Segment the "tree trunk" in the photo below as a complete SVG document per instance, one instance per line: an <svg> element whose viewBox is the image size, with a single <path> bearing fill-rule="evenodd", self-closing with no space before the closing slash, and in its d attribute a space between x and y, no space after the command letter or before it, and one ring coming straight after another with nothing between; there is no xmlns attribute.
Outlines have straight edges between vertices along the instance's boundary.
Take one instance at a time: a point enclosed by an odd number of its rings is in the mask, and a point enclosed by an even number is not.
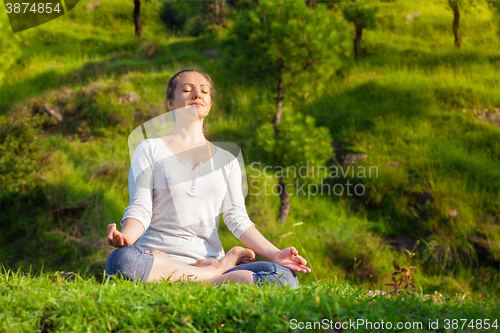
<svg viewBox="0 0 500 333"><path fill-rule="evenodd" d="M214 0L215 19L215 23L218 24L219 22L220 17L218 16L220 15L219 12L219 0Z"/></svg>
<svg viewBox="0 0 500 333"><path fill-rule="evenodd" d="M362 36L362 29L356 27L356 35L354 41L354 47L355 57L356 61L360 60L362 56L361 42Z"/></svg>
<svg viewBox="0 0 500 333"><path fill-rule="evenodd" d="M460 14L459 10L458 3L457 1L449 1L449 4L452 9L454 14L453 29L455 37L455 47L460 48L462 43L461 37L460 26Z"/></svg>
<svg viewBox="0 0 500 333"><path fill-rule="evenodd" d="M278 62L278 84L276 88L277 90L277 96L276 100L277 106L277 112L274 118L274 127L276 138L280 135L278 127L279 123L280 124L282 113L283 88L284 83L282 77L282 70L284 66L283 59L279 57Z"/></svg>
<svg viewBox="0 0 500 333"><path fill-rule="evenodd" d="M140 17L140 0L134 0L134 14L135 32L136 36L141 37L142 35L142 25Z"/></svg>
<svg viewBox="0 0 500 333"><path fill-rule="evenodd" d="M226 7L226 0L222 0L221 6L220 17L219 23L222 25L226 24L225 23Z"/></svg>
<svg viewBox="0 0 500 333"><path fill-rule="evenodd" d="M278 218L279 222L283 224L286 223L287 219L289 215L291 206L290 202L290 198L286 190L285 184L283 184L281 177L279 180L278 187L280 198L280 202L281 200Z"/></svg>
<svg viewBox="0 0 500 333"><path fill-rule="evenodd" d="M282 71L284 66L284 62L282 58L278 58L278 76L277 95L276 101L277 105L277 112L274 118L274 128L275 132L276 140L280 140L281 135L278 126L281 122L282 110L283 92L283 88L284 84L282 76ZM280 200L280 207L278 217L279 223L286 223L290 210L290 199L286 190L285 183L284 185L282 181L280 177L278 185ZM280 166L283 164L280 156Z"/></svg>

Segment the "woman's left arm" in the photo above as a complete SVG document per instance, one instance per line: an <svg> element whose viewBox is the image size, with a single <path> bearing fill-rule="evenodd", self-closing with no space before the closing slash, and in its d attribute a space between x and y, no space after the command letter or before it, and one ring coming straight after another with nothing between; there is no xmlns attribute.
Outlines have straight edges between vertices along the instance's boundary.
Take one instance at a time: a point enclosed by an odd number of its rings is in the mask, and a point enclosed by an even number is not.
<svg viewBox="0 0 500 333"><path fill-rule="evenodd" d="M250 220L245 207L245 200L242 191L242 178L239 161L235 158L228 163L226 172L226 166L221 168L226 178L227 186L227 192L223 200L222 205L223 218L225 223L234 235L249 248L272 262L279 264L297 272L306 273L311 272L310 268L306 267L307 261L299 255L297 250L293 247L280 250L265 238L255 227L254 223Z"/></svg>
<svg viewBox="0 0 500 333"><path fill-rule="evenodd" d="M243 234L240 236L240 240L248 247L268 260L286 267L296 272L305 273L311 272L310 268L306 266L307 262L304 258L299 255L297 250L293 247L285 248L287 249L280 250L270 242L253 226L251 226L245 230Z"/></svg>

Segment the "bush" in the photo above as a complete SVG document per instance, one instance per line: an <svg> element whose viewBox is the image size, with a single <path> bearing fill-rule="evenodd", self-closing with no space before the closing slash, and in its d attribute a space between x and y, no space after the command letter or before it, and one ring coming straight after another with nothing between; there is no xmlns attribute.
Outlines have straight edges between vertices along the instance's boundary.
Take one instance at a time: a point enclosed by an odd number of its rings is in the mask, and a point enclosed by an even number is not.
<svg viewBox="0 0 500 333"><path fill-rule="evenodd" d="M205 2L183 1L175 1L170 0L165 2L160 11L160 18L172 32L177 33L182 35L197 36L200 34L207 24L205 19L205 15L207 11L206 4Z"/></svg>

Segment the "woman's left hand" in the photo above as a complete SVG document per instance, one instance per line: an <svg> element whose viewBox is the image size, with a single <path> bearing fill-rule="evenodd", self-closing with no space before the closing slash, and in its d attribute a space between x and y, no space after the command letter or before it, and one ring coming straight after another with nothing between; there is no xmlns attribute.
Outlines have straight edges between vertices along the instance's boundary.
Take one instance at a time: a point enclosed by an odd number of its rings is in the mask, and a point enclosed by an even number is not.
<svg viewBox="0 0 500 333"><path fill-rule="evenodd" d="M279 264L292 270L293 271L303 273L307 273L311 272L311 268L307 267L306 268L307 262L304 258L299 255L297 250L293 247L289 247L280 251L276 253L272 259L272 262Z"/></svg>

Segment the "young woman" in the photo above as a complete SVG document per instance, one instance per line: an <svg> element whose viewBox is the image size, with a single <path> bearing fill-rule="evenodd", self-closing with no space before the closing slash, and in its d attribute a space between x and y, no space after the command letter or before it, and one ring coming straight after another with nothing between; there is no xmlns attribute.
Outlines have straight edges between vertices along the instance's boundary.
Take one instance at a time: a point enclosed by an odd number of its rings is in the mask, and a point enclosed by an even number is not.
<svg viewBox="0 0 500 333"><path fill-rule="evenodd" d="M274 283L281 285L298 286L298 281L294 272L307 273L311 271L293 246L280 251L257 230L247 214L242 190L241 173L238 161L230 152L214 145L205 138L204 120L209 114L212 103L212 82L208 74L193 70L184 70L177 73L169 80L166 99L169 108L174 111L175 125L171 132L160 138L143 140L134 152L129 173L129 187L130 201L121 223L121 231L117 231L115 223L108 226L108 244L118 248L110 254L106 263L106 274L111 275L120 274L132 280L140 280L147 283L168 280L190 279L215 284L233 281L244 283ZM234 247L225 255L218 235L219 215L222 210L224 222L235 236L249 248ZM254 262L255 255L254 251L270 261Z"/></svg>

